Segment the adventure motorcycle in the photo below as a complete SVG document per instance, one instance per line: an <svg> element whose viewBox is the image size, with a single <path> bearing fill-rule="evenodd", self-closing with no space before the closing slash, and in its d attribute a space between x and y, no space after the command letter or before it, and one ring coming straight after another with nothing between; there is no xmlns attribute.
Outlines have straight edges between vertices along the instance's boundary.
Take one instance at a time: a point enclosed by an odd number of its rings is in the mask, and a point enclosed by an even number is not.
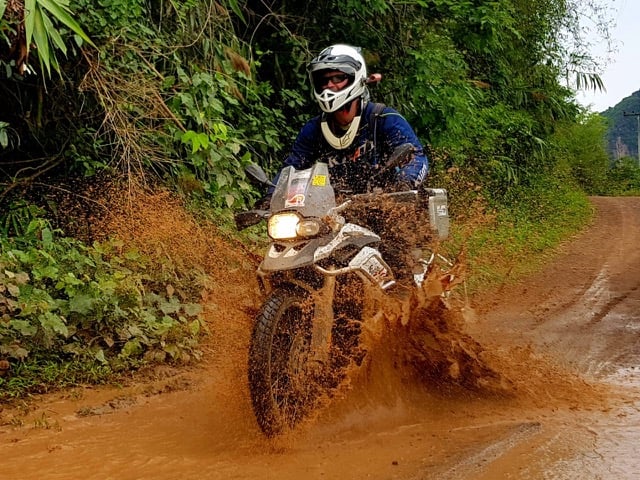
<svg viewBox="0 0 640 480"><path fill-rule="evenodd" d="M251 399L258 425L267 436L273 436L297 425L311 413L320 401L340 384L347 366L361 363L364 354L359 341L364 326L380 317L382 305L396 283L394 272L379 250L381 238L377 233L355 223L348 223L343 216L355 200L353 196L338 205L326 163L317 163L307 170L297 170L289 166L282 171L276 185L272 184L259 166L253 164L246 170L249 176L260 183L274 187L269 210L254 210L236 215L237 228L245 228L266 218L270 244L256 274L266 298L255 322L250 345L248 371ZM423 189L389 193L376 193L369 198L384 196L392 201L418 203L428 209L430 229L438 240L448 236L447 192L443 189ZM411 145L396 150L381 173L398 168L411 152ZM427 259L419 259L422 271L413 275L414 289L420 287L436 256L432 253ZM355 197L367 198L366 194Z"/></svg>

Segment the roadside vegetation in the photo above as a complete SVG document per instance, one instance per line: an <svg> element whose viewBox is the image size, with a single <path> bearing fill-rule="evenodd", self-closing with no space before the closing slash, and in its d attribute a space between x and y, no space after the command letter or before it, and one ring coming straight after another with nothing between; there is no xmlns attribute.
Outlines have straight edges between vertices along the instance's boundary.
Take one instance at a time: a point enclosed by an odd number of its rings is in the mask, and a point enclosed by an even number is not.
<svg viewBox="0 0 640 480"><path fill-rule="evenodd" d="M382 73L384 81L371 92L374 99L400 109L429 148L432 165L430 184L449 189L454 238L445 246L452 257L465 251L471 290L505 282L538 265L561 241L587 224L592 213L586 196L638 192L640 171L632 161L610 164L605 148L606 125L600 116L584 111L574 100L575 89L602 87L586 41L608 40L609 16L598 1L556 0L461 1L457 0L280 2L277 8L262 2L230 0L148 2L141 0L0 0L0 367L0 401L69 384L106 381L148 363L189 361L200 357L198 345L206 331L199 304L208 272L167 253L170 236L146 249L107 220L117 216L124 220L137 192L165 192L200 221L212 226L225 241L237 241L249 254L265 237L260 227L238 235L231 226L232 213L253 203L260 194L245 180L244 167L253 160L273 174L303 122L317 111L311 100L304 64L321 48L340 41L362 47L370 72ZM602 38L586 36L579 25L589 16Z"/></svg>

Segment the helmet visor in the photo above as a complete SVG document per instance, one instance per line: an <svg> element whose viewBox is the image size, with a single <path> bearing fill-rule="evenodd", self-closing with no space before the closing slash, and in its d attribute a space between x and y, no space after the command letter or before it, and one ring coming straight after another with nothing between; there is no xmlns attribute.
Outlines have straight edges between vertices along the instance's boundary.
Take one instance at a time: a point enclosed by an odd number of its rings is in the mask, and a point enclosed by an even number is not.
<svg viewBox="0 0 640 480"><path fill-rule="evenodd" d="M353 75L363 67L362 63L356 59L348 55L341 55L321 54L320 56L310 62L307 69L311 72L315 72L323 70L339 70L351 75Z"/></svg>

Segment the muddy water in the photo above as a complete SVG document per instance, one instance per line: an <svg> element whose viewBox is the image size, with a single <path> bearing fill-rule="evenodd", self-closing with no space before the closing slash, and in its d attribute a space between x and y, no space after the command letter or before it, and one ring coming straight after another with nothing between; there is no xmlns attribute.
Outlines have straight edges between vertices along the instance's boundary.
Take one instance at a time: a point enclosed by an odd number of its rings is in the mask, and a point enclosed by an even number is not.
<svg viewBox="0 0 640 480"><path fill-rule="evenodd" d="M276 440L265 440L252 417L246 382L246 354L251 322L258 300L250 269L239 260L236 269L224 277L234 288L223 289L208 301L211 334L204 364L185 370L158 371L150 381L130 383L119 388L74 389L47 397L20 410L0 411L1 479L237 479L362 478L385 479L638 479L640 432L640 308L640 256L634 243L640 233L640 199L593 199L600 212L593 227L566 247L545 271L521 284L504 288L485 299L474 299L475 315L465 315L454 297L450 309L420 313L407 328L390 323L380 341L370 343L368 361L350 377L350 383L311 421L297 431Z"/></svg>

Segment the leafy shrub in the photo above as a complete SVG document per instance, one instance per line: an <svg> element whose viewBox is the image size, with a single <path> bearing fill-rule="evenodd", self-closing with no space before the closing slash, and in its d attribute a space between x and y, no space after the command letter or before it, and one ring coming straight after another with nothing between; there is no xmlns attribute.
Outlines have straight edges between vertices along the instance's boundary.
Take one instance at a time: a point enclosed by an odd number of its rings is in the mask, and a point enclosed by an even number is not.
<svg viewBox="0 0 640 480"><path fill-rule="evenodd" d="M73 239L60 237L42 219L35 219L30 224L25 236L18 239L0 238L0 354L13 362L32 363L56 357L59 365L82 361L89 367L96 364L113 372L154 361L186 361L200 353L195 346L202 331L200 303L184 303L173 294L173 287L148 276L149 261L134 251L123 251L121 242L112 240L87 246Z"/></svg>
<svg viewBox="0 0 640 480"><path fill-rule="evenodd" d="M584 115L575 122L563 122L559 124L553 137L554 156L559 163L566 162L572 176L576 183L586 192L590 194L603 194L607 189L607 176L609 168L609 161L605 144L606 125L603 117L596 114Z"/></svg>
<svg viewBox="0 0 640 480"><path fill-rule="evenodd" d="M626 157L622 157L613 164L607 173L609 193L617 195L638 195L640 192L640 167L636 158Z"/></svg>

